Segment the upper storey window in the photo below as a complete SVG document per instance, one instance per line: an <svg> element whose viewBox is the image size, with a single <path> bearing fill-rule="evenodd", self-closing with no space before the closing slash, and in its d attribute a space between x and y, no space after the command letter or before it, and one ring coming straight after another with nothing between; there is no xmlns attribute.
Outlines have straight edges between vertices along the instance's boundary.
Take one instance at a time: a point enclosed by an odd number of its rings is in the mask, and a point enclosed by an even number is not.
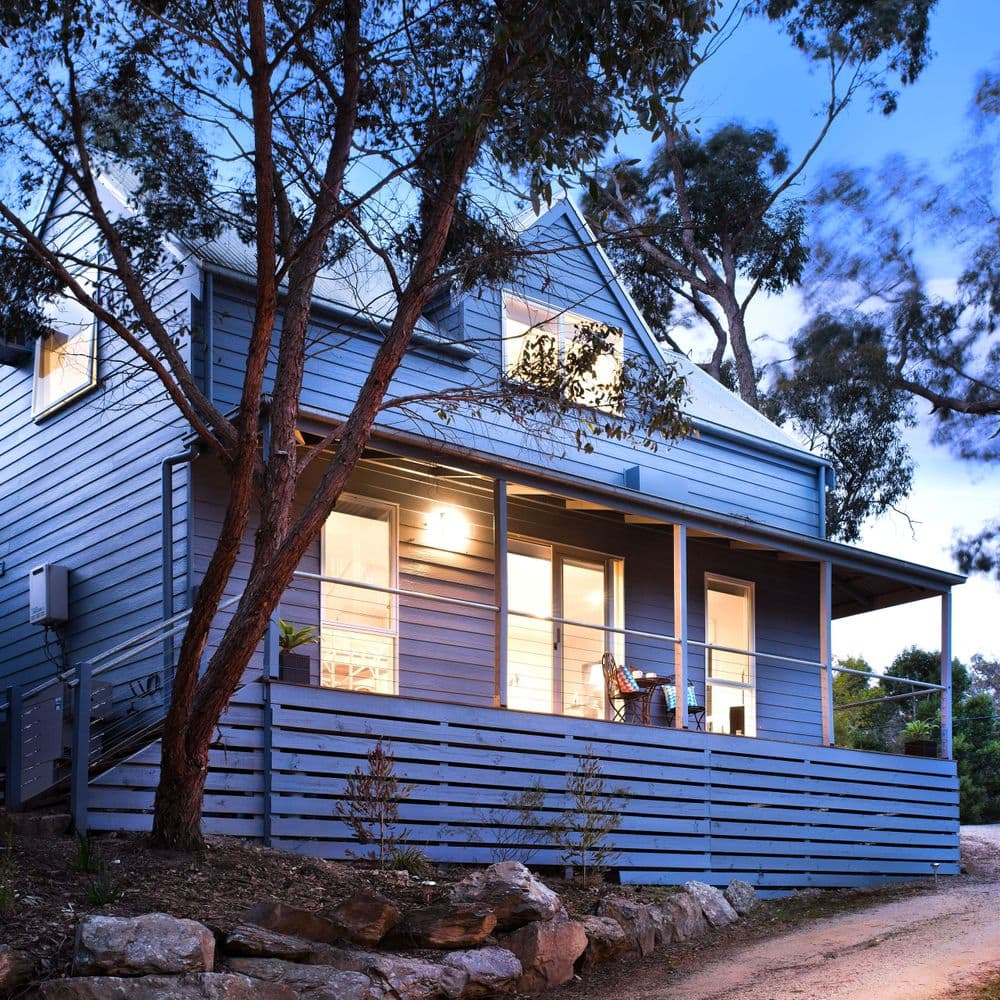
<svg viewBox="0 0 1000 1000"><path fill-rule="evenodd" d="M505 376L557 392L572 402L618 413L621 408L620 387L623 359L623 337L621 332L579 314L559 311L508 295L504 299L503 363Z"/></svg>
<svg viewBox="0 0 1000 1000"><path fill-rule="evenodd" d="M65 299L54 318L52 328L36 340L32 413L33 417L38 419L54 412L94 387L97 380L97 331L95 318L77 304Z"/></svg>

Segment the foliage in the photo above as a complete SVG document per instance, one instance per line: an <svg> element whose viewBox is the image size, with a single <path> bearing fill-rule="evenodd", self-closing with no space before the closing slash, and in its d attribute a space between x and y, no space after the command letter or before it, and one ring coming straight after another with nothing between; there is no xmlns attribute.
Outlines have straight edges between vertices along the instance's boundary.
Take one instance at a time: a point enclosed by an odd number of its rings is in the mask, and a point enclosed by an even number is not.
<svg viewBox="0 0 1000 1000"><path fill-rule="evenodd" d="M792 340L792 362L778 370L769 399L771 418L788 426L813 450L832 462L836 483L827 493L827 535L848 542L859 540L864 522L897 504L910 493L914 469L908 448L902 436L902 428L915 424L909 397L890 385L879 328L861 316L836 317L821 314Z"/></svg>
<svg viewBox="0 0 1000 1000"><path fill-rule="evenodd" d="M987 695L995 706L1000 710L1000 661L987 659L980 654L974 654L970 662L970 672L971 678L970 695Z"/></svg>
<svg viewBox="0 0 1000 1000"><path fill-rule="evenodd" d="M93 906L98 907L107 905L120 899L123 892L122 888L105 863L101 862L97 867L95 878L85 886L85 895L88 902Z"/></svg>
<svg viewBox="0 0 1000 1000"><path fill-rule="evenodd" d="M534 858L546 838L549 828L542 814L546 799L546 791L540 780L535 777L528 787L517 792L509 792L502 795L502 806L478 810L477 814L483 824L489 828L495 841L491 848L491 857L495 863L514 859L526 865Z"/></svg>
<svg viewBox="0 0 1000 1000"><path fill-rule="evenodd" d="M367 755L367 768L358 766L347 780L341 801L337 804L337 813L349 826L358 842L363 845L375 845L368 856L385 868L389 866L401 840L406 837L407 831L398 829L400 804L411 794L415 786L401 787L395 774L395 763L390 742L380 737Z"/></svg>
<svg viewBox="0 0 1000 1000"><path fill-rule="evenodd" d="M836 745L868 750L888 751L895 738L890 726L892 710L887 703L874 703L869 706L858 703L874 702L885 694L880 683L856 674L835 672L833 681L835 738ZM871 672L871 666L862 658L848 658L838 660L838 665L854 671Z"/></svg>
<svg viewBox="0 0 1000 1000"><path fill-rule="evenodd" d="M904 742L919 741L928 740L932 738L934 730L932 723L926 720L918 719L914 719L904 725L901 732L901 736Z"/></svg>
<svg viewBox="0 0 1000 1000"><path fill-rule="evenodd" d="M434 865L425 852L415 847L397 847L392 850L387 867L395 871L405 871L415 878L426 879L434 874Z"/></svg>
<svg viewBox="0 0 1000 1000"><path fill-rule="evenodd" d="M18 896L16 885L19 874L19 869L13 851L13 838L9 833L0 849L0 914L7 913L14 909Z"/></svg>
<svg viewBox="0 0 1000 1000"><path fill-rule="evenodd" d="M577 870L585 881L602 870L619 852L609 838L621 825L628 789L622 787L608 788L599 759L594 755L592 747L588 747L586 754L578 758L576 767L568 779L566 791L570 804L550 826L550 835L561 852L563 861Z"/></svg>
<svg viewBox="0 0 1000 1000"><path fill-rule="evenodd" d="M80 872L89 873L97 872L101 865L100 853L95 842L86 834L78 832L76 844L76 860L77 868Z"/></svg>
<svg viewBox="0 0 1000 1000"><path fill-rule="evenodd" d="M278 641L279 649L283 652L289 652L303 645L318 642L318 632L316 628L311 626L300 627L293 623L278 619Z"/></svg>

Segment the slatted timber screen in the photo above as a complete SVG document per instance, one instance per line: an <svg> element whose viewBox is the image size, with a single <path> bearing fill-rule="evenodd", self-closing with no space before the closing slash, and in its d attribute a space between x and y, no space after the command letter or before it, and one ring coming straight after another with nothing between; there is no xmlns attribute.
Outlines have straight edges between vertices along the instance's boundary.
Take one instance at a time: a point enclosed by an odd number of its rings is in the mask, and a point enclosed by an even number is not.
<svg viewBox="0 0 1000 1000"><path fill-rule="evenodd" d="M412 790L399 809L407 840L438 861L486 864L505 854L517 857L519 840L508 798L538 781L546 791L544 822L565 808L567 778L589 751L598 758L608 786L625 789L621 826L613 836L622 881L673 884L695 877L718 885L742 877L768 894L804 887L858 886L930 875L935 861L944 875L958 873L957 776L953 762L515 712L279 684L273 684L271 710L270 832L273 846L308 855L341 859L359 848L335 810L346 781L380 736L391 740L397 777ZM249 703L234 707L221 730L227 748L214 750L204 820L208 830L261 837L264 781L259 768L262 741ZM146 758L110 772L95 786L91 815L95 828L147 824L154 776ZM535 865L560 865L560 853L545 833L529 836Z"/></svg>

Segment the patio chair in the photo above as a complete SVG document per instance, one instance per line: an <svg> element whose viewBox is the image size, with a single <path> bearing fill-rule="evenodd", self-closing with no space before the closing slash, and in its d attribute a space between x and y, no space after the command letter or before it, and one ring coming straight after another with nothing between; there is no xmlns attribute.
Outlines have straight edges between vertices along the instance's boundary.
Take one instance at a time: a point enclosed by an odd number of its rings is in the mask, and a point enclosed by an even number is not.
<svg viewBox="0 0 1000 1000"><path fill-rule="evenodd" d="M602 659L602 666L608 702L611 707L614 721L626 722L635 720L635 711L639 711L639 720L645 723L648 717L648 700L652 692L640 687L628 666L617 664L614 655L610 652L604 652Z"/></svg>
<svg viewBox="0 0 1000 1000"><path fill-rule="evenodd" d="M694 682L689 682L687 688L687 705L688 717L695 723L696 731L704 731L705 706L698 703ZM676 721L676 710L677 706L676 687L672 684L667 684L663 688L667 711L667 726L674 726Z"/></svg>

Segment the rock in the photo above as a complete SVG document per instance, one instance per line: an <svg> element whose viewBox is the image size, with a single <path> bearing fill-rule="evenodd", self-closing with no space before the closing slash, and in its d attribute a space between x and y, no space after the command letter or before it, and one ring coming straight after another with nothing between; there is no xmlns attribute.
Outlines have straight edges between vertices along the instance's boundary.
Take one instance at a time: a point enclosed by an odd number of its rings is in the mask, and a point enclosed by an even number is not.
<svg viewBox="0 0 1000 1000"><path fill-rule="evenodd" d="M32 977L34 965L34 960L28 953L17 950L6 944L0 944L0 996L6 996L27 983Z"/></svg>
<svg viewBox="0 0 1000 1000"><path fill-rule="evenodd" d="M227 961L227 966L233 971L270 983L290 987L298 996L315 1000L384 1000L387 996L386 990L367 975L361 972L345 970L323 965L304 965L277 959L251 958L234 958Z"/></svg>
<svg viewBox="0 0 1000 1000"><path fill-rule="evenodd" d="M400 910L388 899L378 894L361 892L354 895L334 907L328 914L331 921L341 930L343 937L361 944L372 946L377 945L388 932L399 923L402 917Z"/></svg>
<svg viewBox="0 0 1000 1000"><path fill-rule="evenodd" d="M286 935L324 943L334 943L343 939L342 930L330 921L311 911L305 910L274 900L260 902L244 916L243 922L257 926Z"/></svg>
<svg viewBox="0 0 1000 1000"><path fill-rule="evenodd" d="M228 973L203 973L178 976L151 976L124 978L108 976L74 978L48 981L39 985L38 996L43 1000L295 1000L297 994L292 988L253 979L243 975Z"/></svg>
<svg viewBox="0 0 1000 1000"><path fill-rule="evenodd" d="M706 919L712 927L719 928L729 925L737 919L737 913L718 889L705 883L697 881L688 881L681 886L682 890L696 899L700 905Z"/></svg>
<svg viewBox="0 0 1000 1000"><path fill-rule="evenodd" d="M272 957L293 960L306 960L314 948L313 943L302 938L280 933L252 924L245 924L237 927L225 936L224 949L227 954L252 957Z"/></svg>
<svg viewBox="0 0 1000 1000"><path fill-rule="evenodd" d="M419 909L406 914L402 921L388 936L387 942L405 947L452 949L473 947L481 943L496 927L496 917L489 907L481 904L459 907L444 904L440 904Z"/></svg>
<svg viewBox="0 0 1000 1000"><path fill-rule="evenodd" d="M582 958L583 968L589 968L631 951L632 945L625 931L616 919L608 916L599 916L594 915L584 917L581 921L587 936L588 943Z"/></svg>
<svg viewBox="0 0 1000 1000"><path fill-rule="evenodd" d="M0 807L0 836L17 835L27 840L48 839L55 839L64 835L71 829L71 817L67 814L45 814L26 812L9 812Z"/></svg>
<svg viewBox="0 0 1000 1000"><path fill-rule="evenodd" d="M493 910L497 918L496 929L500 931L512 930L533 921L551 920L562 907L558 895L533 876L523 864L515 861L505 861L473 873L452 887L449 893L449 900L453 905L462 906L485 904Z"/></svg>
<svg viewBox="0 0 1000 1000"><path fill-rule="evenodd" d="M215 940L211 930L196 921L180 919L161 912L132 917L90 915L82 919L77 930L73 969L76 975L132 976L213 971Z"/></svg>
<svg viewBox="0 0 1000 1000"><path fill-rule="evenodd" d="M651 954L655 948L657 924L654 920L652 907L623 897L606 897L600 900L596 910L598 916L608 917L617 921L622 928L631 946L631 950L640 957Z"/></svg>
<svg viewBox="0 0 1000 1000"><path fill-rule="evenodd" d="M671 929L670 941L681 942L707 934L708 926L700 904L693 896L685 892L677 892L661 908L664 928L668 925Z"/></svg>
<svg viewBox="0 0 1000 1000"><path fill-rule="evenodd" d="M442 997L462 997L468 976L460 969L413 957L320 945L310 958L310 964L328 966L338 970L364 973L388 990L392 996L414 1000L435 1000Z"/></svg>
<svg viewBox="0 0 1000 1000"><path fill-rule="evenodd" d="M512 993L523 973L521 962L511 951L493 945L478 949L451 953L444 960L443 964L454 968L465 974L466 980L461 997L495 997Z"/></svg>
<svg viewBox="0 0 1000 1000"><path fill-rule="evenodd" d="M756 902L756 890L751 884L741 880L732 880L724 893L725 898L740 917L751 911Z"/></svg>
<svg viewBox="0 0 1000 1000"><path fill-rule="evenodd" d="M671 942L673 938L673 926L667 914L662 906L656 905L650 905L650 914L654 927L654 944L656 948L660 947Z"/></svg>
<svg viewBox="0 0 1000 1000"><path fill-rule="evenodd" d="M574 964L587 947L587 935L582 923L570 920L564 909L551 920L532 922L512 932L498 936L499 944L513 953L521 962L523 971L517 987L521 992L532 993L559 986L573 978Z"/></svg>

